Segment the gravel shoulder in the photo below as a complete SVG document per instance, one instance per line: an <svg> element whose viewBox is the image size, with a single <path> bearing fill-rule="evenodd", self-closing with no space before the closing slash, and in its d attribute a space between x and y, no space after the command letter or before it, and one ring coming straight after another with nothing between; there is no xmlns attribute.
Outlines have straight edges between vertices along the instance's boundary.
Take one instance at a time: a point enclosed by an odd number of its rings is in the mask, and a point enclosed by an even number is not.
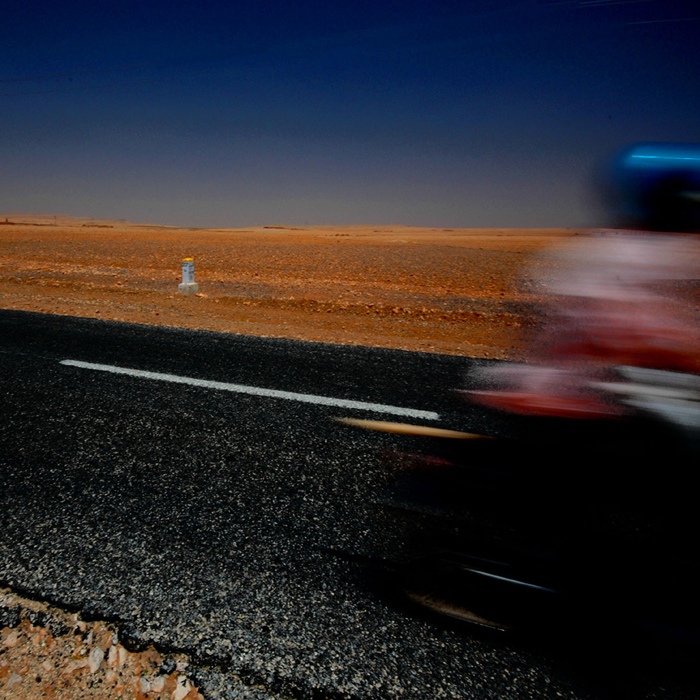
<svg viewBox="0 0 700 700"><path fill-rule="evenodd" d="M77 612L69 612L42 602L29 600L8 589L0 589L0 677L0 699L29 700L47 697L65 699L79 698L87 700L107 697L140 700L159 698L171 700L202 700L202 696L188 677L189 662L185 655L165 655L152 648L139 651L127 649L120 641L117 626L103 621L84 621Z"/></svg>

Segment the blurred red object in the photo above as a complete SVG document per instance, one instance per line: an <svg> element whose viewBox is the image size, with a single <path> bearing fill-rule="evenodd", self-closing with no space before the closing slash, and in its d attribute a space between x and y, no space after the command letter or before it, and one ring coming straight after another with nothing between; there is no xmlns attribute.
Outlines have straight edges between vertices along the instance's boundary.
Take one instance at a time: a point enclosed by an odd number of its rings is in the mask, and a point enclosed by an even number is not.
<svg viewBox="0 0 700 700"><path fill-rule="evenodd" d="M477 402L515 413L576 418L600 418L625 413L627 408L611 399L602 387L606 381L615 381L615 366L632 366L690 373L700 373L700 333L690 305L677 293L685 281L700 278L700 242L696 237L636 233L602 232L584 239L560 253L552 266L560 272L555 277L544 281L550 292L551 306L542 330L530 347L530 363L486 370L482 376L490 388L471 393Z"/></svg>

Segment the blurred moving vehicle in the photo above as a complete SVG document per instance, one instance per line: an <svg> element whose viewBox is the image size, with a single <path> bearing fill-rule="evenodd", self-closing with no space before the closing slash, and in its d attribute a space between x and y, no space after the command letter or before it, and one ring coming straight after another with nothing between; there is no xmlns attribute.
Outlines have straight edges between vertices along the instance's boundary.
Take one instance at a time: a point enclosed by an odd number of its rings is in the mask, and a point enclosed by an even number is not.
<svg viewBox="0 0 700 700"><path fill-rule="evenodd" d="M471 378L466 398L484 417L484 425L506 424L509 437L449 435L441 437L415 429L426 443L420 454L394 455L402 473L390 489L403 510L424 514L412 534L412 554L396 571L395 584L421 608L482 627L503 630L604 623L607 628L637 627L700 641L700 607L695 602L700 583L699 527L695 501L695 469L700 451L700 343L697 318L679 290L700 280L700 241L681 232L700 231L700 146L669 144L641 144L627 149L614 163L611 171L617 202L614 214L645 228L641 231L610 230L579 238L558 260L559 278L544 280L551 292L541 333L533 341L529 361L520 365L487 364Z"/></svg>

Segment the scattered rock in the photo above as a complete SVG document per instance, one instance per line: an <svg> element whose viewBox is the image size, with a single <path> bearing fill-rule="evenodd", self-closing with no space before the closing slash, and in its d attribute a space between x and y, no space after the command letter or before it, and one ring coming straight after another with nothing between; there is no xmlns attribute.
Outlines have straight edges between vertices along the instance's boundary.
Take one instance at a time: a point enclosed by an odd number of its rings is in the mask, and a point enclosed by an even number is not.
<svg viewBox="0 0 700 700"><path fill-rule="evenodd" d="M5 689L9 688L18 683L22 680L22 676L18 674L13 672L9 677L7 683L6 681Z"/></svg>
<svg viewBox="0 0 700 700"><path fill-rule="evenodd" d="M187 677L183 676L179 676L177 680L177 685L174 693L173 694L173 700L183 700L189 694L192 687Z"/></svg>
<svg viewBox="0 0 700 700"><path fill-rule="evenodd" d="M106 698L132 698L140 700L175 700L175 696L181 700L204 700L198 689L183 673L190 666L184 656L171 654L165 659L152 646L139 653L129 653L118 641L117 631L114 626L101 622L86 623L75 614L70 614L46 604L19 598L7 589L0 589L0 622L13 621L13 627L0 628L0 700L35 700L46 697L55 697L64 700L102 700ZM62 634L56 635L53 630L62 630Z"/></svg>
<svg viewBox="0 0 700 700"><path fill-rule="evenodd" d="M3 645L8 648L15 647L19 639L19 633L17 629L13 629L6 637L4 640Z"/></svg>
<svg viewBox="0 0 700 700"><path fill-rule="evenodd" d="M104 658L104 654L103 650L99 647L94 647L90 653L88 661L89 665L90 673L95 674L101 666Z"/></svg>

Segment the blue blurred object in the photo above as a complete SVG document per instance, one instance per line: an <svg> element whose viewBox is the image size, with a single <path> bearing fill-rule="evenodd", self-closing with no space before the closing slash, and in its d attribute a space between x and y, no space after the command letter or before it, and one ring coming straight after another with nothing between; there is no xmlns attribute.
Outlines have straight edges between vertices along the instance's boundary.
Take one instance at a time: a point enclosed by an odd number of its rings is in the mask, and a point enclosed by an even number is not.
<svg viewBox="0 0 700 700"><path fill-rule="evenodd" d="M631 146L620 154L613 164L613 186L615 205L623 226L663 231L681 231L685 232L700 231L700 144L656 143L640 143Z"/></svg>

